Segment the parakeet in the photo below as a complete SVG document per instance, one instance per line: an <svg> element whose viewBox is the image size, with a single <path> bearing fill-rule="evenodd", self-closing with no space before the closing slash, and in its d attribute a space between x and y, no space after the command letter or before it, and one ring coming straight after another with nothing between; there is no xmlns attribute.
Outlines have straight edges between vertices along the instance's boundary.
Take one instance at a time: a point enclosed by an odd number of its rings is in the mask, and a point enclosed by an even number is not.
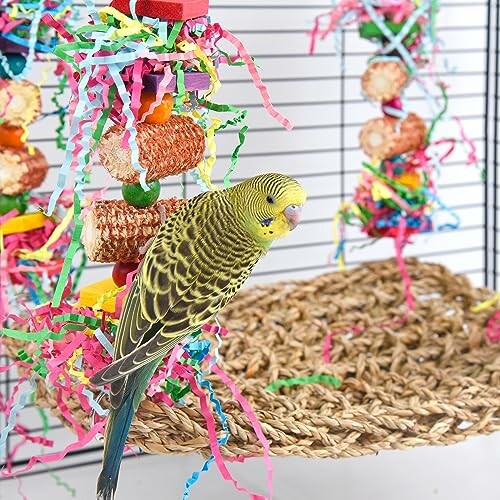
<svg viewBox="0 0 500 500"><path fill-rule="evenodd" d="M110 383L110 399L111 409L105 435L103 463L97 486L97 500L109 500L114 498L122 455L132 420L150 380L162 360L173 347L212 319L232 298L243 284L260 258L265 255L273 241L289 233L299 223L302 205L306 202L306 193L297 181L283 174L269 173L254 177L227 189L203 193L189 200L165 221L145 255L125 301L115 341L113 362L92 377L91 382L98 386Z"/></svg>

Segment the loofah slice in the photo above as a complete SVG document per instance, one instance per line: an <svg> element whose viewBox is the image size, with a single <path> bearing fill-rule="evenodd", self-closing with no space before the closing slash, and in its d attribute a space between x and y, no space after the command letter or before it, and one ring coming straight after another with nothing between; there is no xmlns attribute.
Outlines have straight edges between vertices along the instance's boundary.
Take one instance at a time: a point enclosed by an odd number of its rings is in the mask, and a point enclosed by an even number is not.
<svg viewBox="0 0 500 500"><path fill-rule="evenodd" d="M34 154L30 154L27 147L21 148L2 148L0 151L0 194L11 195L17 195L38 187L43 183L48 171L48 164L44 155L36 148L34 148Z"/></svg>
<svg viewBox="0 0 500 500"><path fill-rule="evenodd" d="M400 96L404 88L408 81L408 74L405 68L400 63L393 61L378 61L370 64L362 76L362 87L364 92L369 99L377 101L389 101Z"/></svg>
<svg viewBox="0 0 500 500"><path fill-rule="evenodd" d="M82 238L83 245L90 260L97 262L139 262L139 248L145 245L151 237L155 236L160 226L163 209L167 218L185 201L173 198L159 201L147 208L142 209L133 207L122 200L99 200L94 203L84 219Z"/></svg>
<svg viewBox="0 0 500 500"><path fill-rule="evenodd" d="M18 81L1 79L0 82L0 115L6 124L13 126L24 126L28 125L34 121L40 116L41 108L41 103L40 90L38 86L28 81L24 80Z"/></svg>
<svg viewBox="0 0 500 500"><path fill-rule="evenodd" d="M409 113L407 117L401 121L395 118L387 116L370 120L362 127L359 136L360 145L367 156L380 160L387 159L409 152L417 150L424 143L427 129L422 119L414 113Z"/></svg>
<svg viewBox="0 0 500 500"><path fill-rule="evenodd" d="M159 124L141 123L137 125L137 141L139 149L139 161L142 167L147 169L147 182L185 172L197 166L204 156L205 148L205 138L203 129L187 116L172 115L167 123ZM122 148L122 139L125 130L123 126L115 125L108 129L101 139L98 149L101 162L113 177L122 182L130 184L139 182L139 174L131 165L131 150Z"/></svg>

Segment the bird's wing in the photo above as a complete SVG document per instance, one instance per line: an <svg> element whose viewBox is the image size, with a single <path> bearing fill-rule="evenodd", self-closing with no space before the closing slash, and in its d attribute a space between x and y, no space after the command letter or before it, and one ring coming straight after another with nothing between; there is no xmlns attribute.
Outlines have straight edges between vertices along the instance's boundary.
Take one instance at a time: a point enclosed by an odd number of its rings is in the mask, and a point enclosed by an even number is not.
<svg viewBox="0 0 500 500"><path fill-rule="evenodd" d="M191 204L166 221L148 252L126 301L115 342L115 361L92 378L92 384L101 385L117 381L155 359L163 357L179 342L212 318L232 297L246 279L260 256L258 250L242 252L241 235L237 238L219 238L218 225L225 222L218 216L213 218L207 210L193 210ZM119 393L121 384L115 383L112 392ZM192 203L200 203L203 198L197 197Z"/></svg>

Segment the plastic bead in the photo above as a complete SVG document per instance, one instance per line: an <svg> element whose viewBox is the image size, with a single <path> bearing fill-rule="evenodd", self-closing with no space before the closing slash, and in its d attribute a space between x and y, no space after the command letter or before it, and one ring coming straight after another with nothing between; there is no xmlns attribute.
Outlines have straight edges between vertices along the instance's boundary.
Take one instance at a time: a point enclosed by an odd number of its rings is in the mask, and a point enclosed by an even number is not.
<svg viewBox="0 0 500 500"><path fill-rule="evenodd" d="M161 102L156 106L151 114L147 115L144 121L145 123L154 124L162 124L167 122L171 116L174 102L172 95L167 93L163 97ZM156 93L144 91L141 95L141 106L139 110L139 117L142 117L149 109L156 99Z"/></svg>
<svg viewBox="0 0 500 500"><path fill-rule="evenodd" d="M14 75L18 75L23 71L26 64L26 58L21 54L15 53L14 53L4 55L7 58L8 64L10 70ZM3 65L0 62L0 78L9 79L9 77Z"/></svg>
<svg viewBox="0 0 500 500"><path fill-rule="evenodd" d="M421 175L417 172L405 172L399 176L396 180L401 184L405 186L411 190L417 189L421 184Z"/></svg>
<svg viewBox="0 0 500 500"><path fill-rule="evenodd" d="M9 195L0 194L0 215L4 215L14 209L18 209L18 215L24 214L27 209L28 205L28 198L25 192L22 194L13 196Z"/></svg>
<svg viewBox="0 0 500 500"><path fill-rule="evenodd" d="M150 190L146 192L139 183L135 184L122 184L122 195L125 201L129 204L139 208L145 208L154 204L160 196L161 186L159 181L155 180L147 184L150 188Z"/></svg>
<svg viewBox="0 0 500 500"><path fill-rule="evenodd" d="M112 278L116 286L120 287L125 285L127 276L132 271L136 270L139 264L137 263L129 263L117 262L114 266L112 272Z"/></svg>

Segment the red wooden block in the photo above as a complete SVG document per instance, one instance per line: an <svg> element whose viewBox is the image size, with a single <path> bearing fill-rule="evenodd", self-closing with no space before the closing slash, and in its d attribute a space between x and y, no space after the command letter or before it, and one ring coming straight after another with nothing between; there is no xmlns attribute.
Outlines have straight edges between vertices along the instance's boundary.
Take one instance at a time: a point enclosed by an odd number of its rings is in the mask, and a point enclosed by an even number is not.
<svg viewBox="0 0 500 500"><path fill-rule="evenodd" d="M207 15L209 6L209 0L138 0L135 9L136 16L145 16L153 18L158 18L164 20L186 21L186 20ZM112 0L110 6L127 15L131 14L130 5L130 0Z"/></svg>

